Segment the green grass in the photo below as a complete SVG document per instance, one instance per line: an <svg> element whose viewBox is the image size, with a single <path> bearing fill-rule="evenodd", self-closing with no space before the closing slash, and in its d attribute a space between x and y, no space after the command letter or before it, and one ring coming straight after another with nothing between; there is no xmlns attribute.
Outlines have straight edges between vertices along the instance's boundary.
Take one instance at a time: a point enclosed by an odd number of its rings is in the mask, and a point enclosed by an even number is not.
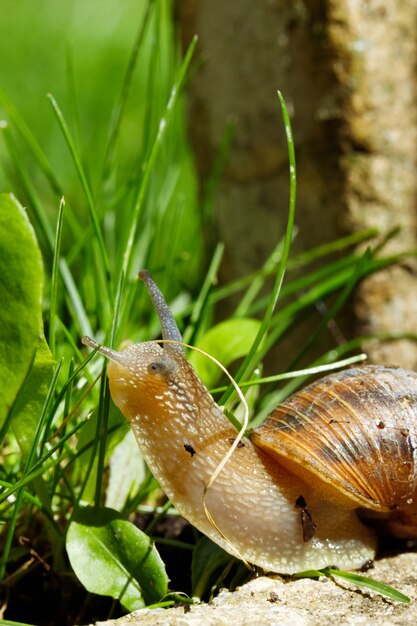
<svg viewBox="0 0 417 626"><path fill-rule="evenodd" d="M17 399L0 419L0 440L3 446L0 474L0 574L10 593L11 607L40 579L48 581L50 596L41 597L40 602L64 601L54 583L68 584L79 600L79 606L63 605L79 623L90 619L98 590L88 579L82 581L87 591L80 593L73 567L69 565L65 544L68 527L77 528L78 541L88 541L95 525L110 517L105 505L117 501L119 512L111 522L122 529L127 518L143 522L150 511L168 520L176 514L168 505L158 510L161 493L129 437L127 424L111 403L102 359L81 347L80 339L85 333L108 345L118 346L122 340L143 341L159 335L159 328L144 289L138 289L137 270L149 268L180 323L185 340L199 347L212 331L214 356L231 368L247 395L253 425L257 425L278 402L312 376L341 360L343 366L360 360L361 338L338 345L327 330L361 278L416 253L412 251L387 258L377 232L371 229L295 255L290 252L295 230L296 165L289 120L282 95L277 102L277 141L280 141L280 104L289 153L290 201L286 233L277 233L277 246L258 270L227 285L218 285L218 273L225 247L219 241L212 251L203 249L202 229L211 222L210 208L232 136L228 130L200 205L195 171L187 140L183 90L193 61L195 41L182 57L171 18L171 4L165 0L144 1L139 12L134 1L119 2L114 22L114 3L93 1L86 6L62 1L59 16L53 3L43 3L37 14L28 19L29 2L6 2L0 32L0 51L8 61L0 68L2 117L8 121L0 130L1 191L11 191L26 206L43 258L45 274L42 308L43 327L48 343L33 338ZM173 550L182 555L192 553L185 592L207 598L221 585L237 586L247 575L246 570L209 541L196 535L174 540L158 536L157 517L146 529L168 561ZM308 320L314 320L315 328L309 341L262 374L272 349L282 351L286 336L301 327ZM17 61L29 53L37 59L43 71L27 80L34 97L29 103L17 77ZM225 348L224 331L214 323L224 302L232 296L237 303L227 326L238 346ZM226 404L233 420L239 412L233 391L221 378L215 380L217 401ZM1 338L5 372L18 351L7 336ZM138 590L145 588L136 565L121 558L112 565L133 573ZM239 351L239 333L248 332L242 320L256 317L246 351ZM123 612L119 604L103 603L99 618ZM332 347L319 355L317 345L323 334ZM153 567L164 585L163 567L155 556ZM22 24L22 34L10 36L10 23ZM81 522L77 516L88 504L89 522ZM93 33L85 24L86 18L98 20ZM162 606L170 606L178 596L167 594ZM29 620L11 608L9 619ZM357 253L355 245L367 242L367 253ZM110 595L123 600L123 589L117 588ZM147 545L142 536L133 535L139 545ZM38 608L35 597L31 610L34 617ZM321 316L317 302L328 312Z"/></svg>
<svg viewBox="0 0 417 626"><path fill-rule="evenodd" d="M173 29L170 1L156 0L138 4L134 2L93 2L84 7L62 2L59 17L51 5L42 5L34 17L28 3L8 3L0 29L13 22L21 24L14 39L4 31L0 46L9 44L2 57L11 60L1 66L0 106L5 123L0 130L1 191L11 191L26 206L39 243L45 267L43 314L46 337L56 364L44 378L44 396L34 415L32 429L24 434L32 443L21 457L22 441L14 426L19 416L16 408L0 418L3 452L0 472L1 576L19 598L19 581L33 577L33 570L42 570L42 562L31 563L31 549L43 554L60 577L66 575L65 532L79 504L92 503L99 510L105 496L105 477L110 455L126 433L126 422L110 407L106 378L93 385L103 368L97 360L79 350L83 333L117 344L123 339L139 340L150 336L155 322L148 302L138 295L136 275L141 266L150 268L169 298L183 307L188 303L188 292L200 276L203 253L196 175L185 132L183 86L193 55L195 41L182 61L178 39ZM41 67L30 108L12 65L21 52L21 62L29 49ZM125 495L134 510L156 487L148 477L137 492ZM87 16L100 26L104 41L90 41L84 28ZM23 531L31 538L25 547L19 547L18 540ZM24 380L18 396L28 401L28 389ZM31 531L36 510L40 512L40 526ZM37 546L46 540L46 553ZM56 46L50 55L53 40Z"/></svg>

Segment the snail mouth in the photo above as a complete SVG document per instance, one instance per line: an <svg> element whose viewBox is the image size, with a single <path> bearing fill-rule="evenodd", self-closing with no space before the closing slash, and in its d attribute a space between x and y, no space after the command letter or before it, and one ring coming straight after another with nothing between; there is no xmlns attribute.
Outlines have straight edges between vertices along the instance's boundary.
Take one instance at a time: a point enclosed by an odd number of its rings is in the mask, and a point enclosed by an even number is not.
<svg viewBox="0 0 417 626"><path fill-rule="evenodd" d="M97 350L101 354L107 357L111 361L123 365L124 363L121 353L120 353L105 346L99 344L88 336L84 336L81 341L85 345Z"/></svg>

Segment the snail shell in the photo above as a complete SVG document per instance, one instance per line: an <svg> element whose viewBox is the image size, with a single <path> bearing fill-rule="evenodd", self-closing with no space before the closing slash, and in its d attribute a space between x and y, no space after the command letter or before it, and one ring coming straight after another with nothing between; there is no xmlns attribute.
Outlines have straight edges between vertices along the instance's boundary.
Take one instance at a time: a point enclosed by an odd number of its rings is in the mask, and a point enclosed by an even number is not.
<svg viewBox="0 0 417 626"><path fill-rule="evenodd" d="M319 480L328 494L338 500L351 500L359 507L389 516L388 524L392 533L404 537L417 537L417 374L398 368L378 366L364 366L346 370L324 377L291 396L271 413L262 426L252 432L253 443L290 470L307 480Z"/></svg>
<svg viewBox="0 0 417 626"><path fill-rule="evenodd" d="M417 537L416 451L417 443L417 375L400 369L371 366L350 369L325 377L293 395L271 413L266 422L252 433L251 440L235 450L210 488L206 489L216 469L225 457L237 433L200 380L185 356L178 327L159 289L146 271L139 274L145 283L159 317L165 342L163 348L154 344L134 344L120 352L96 344L92 339L84 338L86 344L96 348L111 361L107 370L112 398L131 425L148 466L179 512L204 533L231 553L269 571L287 573L334 564L342 568L358 568L375 555L375 535L358 520L357 510L366 511L366 515L382 517L391 531L404 537ZM202 506L205 492L207 507Z"/></svg>

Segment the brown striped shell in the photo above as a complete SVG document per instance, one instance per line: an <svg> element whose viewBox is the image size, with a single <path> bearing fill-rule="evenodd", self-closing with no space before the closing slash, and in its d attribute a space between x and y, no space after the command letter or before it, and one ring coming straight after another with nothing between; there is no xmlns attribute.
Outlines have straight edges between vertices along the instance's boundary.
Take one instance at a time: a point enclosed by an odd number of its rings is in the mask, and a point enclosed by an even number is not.
<svg viewBox="0 0 417 626"><path fill-rule="evenodd" d="M360 507L379 512L393 511L401 529L393 531L402 536L417 536L417 374L402 369L378 366L364 366L346 370L324 377L291 396L273 411L262 426L254 430L251 437L254 444L292 471L305 478L313 475L323 482L323 489L338 499L348 499Z"/></svg>

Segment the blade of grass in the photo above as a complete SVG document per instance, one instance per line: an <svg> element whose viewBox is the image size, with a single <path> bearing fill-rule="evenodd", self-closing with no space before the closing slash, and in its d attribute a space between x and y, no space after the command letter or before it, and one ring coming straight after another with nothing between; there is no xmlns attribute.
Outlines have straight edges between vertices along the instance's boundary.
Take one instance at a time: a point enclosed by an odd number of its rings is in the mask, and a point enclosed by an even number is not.
<svg viewBox="0 0 417 626"><path fill-rule="evenodd" d="M28 490L22 489L23 493L23 498L31 504L35 506L48 520L51 526L53 526L55 531L57 535L63 536L63 531L54 518L53 514L49 508L45 507L41 500L37 496L32 494ZM0 480L0 486L6 488L12 487L12 483L6 481Z"/></svg>
<svg viewBox="0 0 417 626"><path fill-rule="evenodd" d="M296 370L261 378L241 382L238 387L242 388L249 387L260 384L266 384L273 383L302 376L306 377L321 373L324 373L338 369L344 368L356 363L361 362L367 359L366 354L362 353L361 354L327 364L313 366L299 370ZM224 391L228 388L225 386L214 389L210 389L210 394L219 393Z"/></svg>
<svg viewBox="0 0 417 626"><path fill-rule="evenodd" d="M72 391L73 391L74 372L75 368L74 359L71 359L70 365L68 373L68 378L66 384L66 388L64 398L63 421L61 428L61 432L64 437L67 429L67 419L70 412ZM55 469L54 476L52 482L51 492L54 496L60 477L60 473L56 467ZM58 450L58 454L61 455L64 449L63 443L62 445ZM43 440L41 448L41 452L42 454L45 444L45 440Z"/></svg>
<svg viewBox="0 0 417 626"><path fill-rule="evenodd" d="M367 588L373 591L396 601L404 603L410 603L410 598L404 594L388 585L370 578L359 575L355 573L338 570L330 568L326 568L325 573L333 577L338 577L353 583L358 586Z"/></svg>
<svg viewBox="0 0 417 626"><path fill-rule="evenodd" d="M203 310L207 303L211 289L217 278L217 274L224 252L224 243L219 243L216 248L200 292L197 298L191 315L189 324L183 336L184 342L187 343L192 343L196 334L196 329L197 325L201 320Z"/></svg>
<svg viewBox="0 0 417 626"><path fill-rule="evenodd" d="M62 361L57 363L48 391L41 414L32 442L31 448L29 452L25 467L25 473L30 470L36 456L36 452L41 435L47 416L47 412L55 391L62 366Z"/></svg>
<svg viewBox="0 0 417 626"><path fill-rule="evenodd" d="M67 450L63 455L55 457L51 462L47 462L50 458L60 446L74 436L77 431L86 424L90 420L86 419L80 422L63 437L60 440L57 444L53 446L41 457L39 459L24 476L18 480L7 490L0 494L0 504L9 498L17 491L28 484L36 478L44 473L47 474L50 469L52 469L64 461L71 461L76 455L69 459L68 460L69 454ZM92 446L92 441L79 452L80 454L84 452Z"/></svg>
<svg viewBox="0 0 417 626"><path fill-rule="evenodd" d="M357 349L361 349L364 343L375 340L380 341L395 341L402 340L417 341L417 333L410 333L394 332L392 333L378 333L359 336L331 349L315 361L313 365L317 365L336 362L341 357L347 353ZM299 386L300 382L296 385Z"/></svg>
<svg viewBox="0 0 417 626"><path fill-rule="evenodd" d="M244 317L248 315L248 312L253 301L265 283L265 278L275 272L282 257L284 241L280 241L260 270L254 277L236 309L235 314L236 317ZM280 293L282 297L283 286Z"/></svg>
<svg viewBox="0 0 417 626"><path fill-rule="evenodd" d="M63 215L65 203L63 196L62 198L59 207L56 230L54 250L52 267L51 286L49 320L49 347L54 358L55 357L56 335L56 317L57 303L58 281L59 263L62 237Z"/></svg>
<svg viewBox="0 0 417 626"><path fill-rule="evenodd" d="M52 438L49 431L50 425L54 419L63 400L65 400L65 404L67 405L69 401L68 395L70 390L73 386L75 380L84 369L86 369L87 364L90 362L97 352L98 348L95 348L76 369L70 368L66 382L56 395L54 403L51 408L49 415L46 421L46 425L45 432L39 447L40 455L42 455L47 441ZM65 414L65 406L64 408L64 416Z"/></svg>
<svg viewBox="0 0 417 626"><path fill-rule="evenodd" d="M3 90L0 89L0 104L2 105L11 121L25 141L27 145L35 157L36 161L48 180L54 193L58 196L64 195L63 190L56 177L41 147L30 129L16 108L6 95Z"/></svg>
<svg viewBox="0 0 417 626"><path fill-rule="evenodd" d="M332 274L342 276L344 276L343 280L347 280L351 273L351 266L356 266L359 257L356 255L351 255L338 260L289 283L282 288L281 295L282 298L287 297L300 290L304 290L306 286L319 282L318 289L321 283L325 283L324 278L329 276L329 285L332 281ZM375 258L375 250L373 250L373 257L364 268L360 278L363 278L369 274L380 270L400 262L410 257L417 256L417 250L412 250L387 257ZM264 309L268 301L268 297L258 298L247 313L252 315ZM326 286L323 293L329 293ZM321 299L317 296L317 300Z"/></svg>
<svg viewBox="0 0 417 626"><path fill-rule="evenodd" d="M106 374L107 363L104 361L103 366L101 382L98 422L97 428L98 434L98 456L95 495L95 505L97 509L101 504L101 497L105 467L105 459L109 419L110 398L108 380ZM118 286L118 290L116 296L115 308L110 338L110 347L113 347L117 327L119 318L122 292L124 283L124 275L122 274ZM91 456L95 458L95 451Z"/></svg>
<svg viewBox="0 0 417 626"><path fill-rule="evenodd" d="M324 364L330 364L335 363L345 354L362 348L363 343L373 340L386 341L395 341L401 339L407 339L413 341L417 341L417 334L409 333L382 333L378 334L361 336L349 341L342 345L334 347L312 363L312 367L320 367ZM271 411L279 404L285 400L288 396L302 386L308 380L308 376L300 373L300 375L293 379L283 387L264 398L263 406L258 412L255 419L251 421L251 428L260 425Z"/></svg>
<svg viewBox="0 0 417 626"><path fill-rule="evenodd" d="M293 323L297 315L313 306L316 301L323 299L328 295L343 287L351 279L353 268L348 268L339 272L334 276L313 287L296 300L280 310L280 313L272 318L270 331L263 344L259 354L261 358L266 354L277 341L289 328ZM383 259L372 259L362 267L360 274L360 279L374 272L389 266L397 262L402 255L396 255L393 257L387 257Z"/></svg>
<svg viewBox="0 0 417 626"><path fill-rule="evenodd" d="M310 286L321 282L328 277L333 275L338 271L345 268L349 268L357 265L359 256L355 255L347 255L342 258L325 265L318 269L305 274L304 275L289 282L282 288L281 295L282 299L285 299L292 295L304 290ZM259 303L260 298L249 311L252 315L261 306L262 309L262 303Z"/></svg>
<svg viewBox="0 0 417 626"><path fill-rule="evenodd" d="M316 285L319 290L321 284L325 284L327 280L331 283L336 276L344 276L344 279L351 276L352 268L357 265L359 257L356 255L349 255L344 257L313 271L291 281L282 288L281 295L281 299L286 299L295 294L299 297L305 295L307 288ZM256 300L247 312L248 315L253 315L263 310L267 304L268 300L268 296Z"/></svg>
<svg viewBox="0 0 417 626"><path fill-rule="evenodd" d="M376 254L386 246L388 242L392 240L401 230L401 227L397 225L392 228L386 232L377 244L374 249L374 253Z"/></svg>
<svg viewBox="0 0 417 626"><path fill-rule="evenodd" d="M71 333L66 324L64 324L62 320L58 317L56 317L56 321L59 327L60 331L65 337L70 347L73 354L76 359L81 362L83 361L83 356L77 344L78 339L80 336L78 332L76 334L77 342L73 337ZM75 329L78 330L78 328ZM87 376L88 379L88 373Z"/></svg>
<svg viewBox="0 0 417 626"><path fill-rule="evenodd" d="M43 427L47 409L50 403L54 389L55 389L62 363L58 363L55 369L54 375L50 384L41 415L35 432L25 465L24 474L26 475L29 473L35 457L38 444ZM4 541L3 553L0 559L0 581L3 580L5 573L8 560L18 518L24 495L23 489L19 489L16 499L12 515L9 523Z"/></svg>
<svg viewBox="0 0 417 626"><path fill-rule="evenodd" d="M166 129L169 123L181 89L196 46L197 39L195 36L189 47L175 79L167 105L164 114L161 118L157 132L148 158L143 165L143 174L141 183L136 200L124 252L121 275L129 276L129 271L132 258L132 252L139 218L145 196L153 169L162 144Z"/></svg>
<svg viewBox="0 0 417 626"><path fill-rule="evenodd" d="M330 308L316 329L309 337L301 349L291 362L287 369L291 369L301 360L314 344L322 333L327 328L330 321L334 319L337 314L345 303L358 281L365 266L371 259L371 252L369 247L360 258L349 279L345 286L337 297L335 302Z"/></svg>
<svg viewBox="0 0 417 626"><path fill-rule="evenodd" d="M109 343L109 347L113 348L117 331L119 319L121 311L122 297L125 279L124 273L122 271L118 285L118 289L116 295L114 311L113 315L112 324Z"/></svg>
<svg viewBox="0 0 417 626"><path fill-rule="evenodd" d="M14 165L30 202L33 213L36 220L42 236L46 244L48 254L53 250L54 235L50 224L43 210L41 201L38 196L30 176L18 150L17 146L10 128L6 125L1 127L11 160Z"/></svg>
<svg viewBox="0 0 417 626"><path fill-rule="evenodd" d="M338 577L350 582L360 587L364 587L398 602L406 603L410 603L410 598L401 592L384 583L375 580L369 577L362 576L355 573L329 568L325 568L321 570L309 570L297 573L293 575L293 578L318 578L325 576L329 578L334 577Z"/></svg>
<svg viewBox="0 0 417 626"><path fill-rule="evenodd" d="M95 460L97 448L98 448L98 453L96 477L96 483L94 503L97 510L101 505L101 498L104 474L105 456L107 440L110 400L109 386L107 376L105 375L107 363L104 361L102 373L99 405L98 409L97 432L96 440L97 444L93 449L91 456L91 462L86 473L86 479L84 486L86 485Z"/></svg>
<svg viewBox="0 0 417 626"><path fill-rule="evenodd" d="M66 287L67 295L67 299L74 321L78 328L79 335L82 336L86 334L90 336L93 334L92 328L81 297L78 290L72 274L65 259L61 259L59 264L62 277Z"/></svg>
<svg viewBox="0 0 417 626"><path fill-rule="evenodd" d="M71 155L86 198L89 216L100 253L101 261L104 267L106 279L105 283L108 287L107 291L110 302L114 301L111 286L112 282L110 270L110 265L103 237L93 199L92 193L74 142L64 117L55 99L52 94L48 94L48 98L50 102L55 115Z"/></svg>
<svg viewBox="0 0 417 626"><path fill-rule="evenodd" d="M261 326L250 351L238 371L235 377L236 382L240 382L247 372L251 372L259 360L258 349L268 330L272 317L280 292L285 273L291 245L294 225L296 194L296 167L294 147L290 120L284 98L280 92L278 92L286 134L289 160L290 186L289 211L287 221L287 225L282 256L275 280L274 285L267 309L261 324ZM233 393L233 388L229 386L229 390L221 397L220 404L224 405Z"/></svg>
<svg viewBox="0 0 417 626"><path fill-rule="evenodd" d="M373 237L375 233L373 229L369 229L324 245L313 248L305 253L303 253L288 260L287 270L304 266L315 260L332 253L336 250L341 251L346 248L351 246L368 240ZM235 294L249 286L262 270L258 270L218 288L210 295L210 302L215 303ZM261 304L257 307L258 311L265 307L267 303L267 299L263 298ZM282 287L281 296L282 298L287 292L290 284ZM327 265L316 271L327 271ZM300 256L303 258L298 262L297 260ZM276 267L271 269L272 274ZM345 257L339 261L344 262Z"/></svg>
<svg viewBox="0 0 417 626"><path fill-rule="evenodd" d="M194 545L186 542L174 539L163 537L155 537L153 540L156 545L160 544L161 545L165 545L192 552L194 549Z"/></svg>
<svg viewBox="0 0 417 626"><path fill-rule="evenodd" d="M141 18L141 22L138 29L135 41L134 41L120 93L113 109L109 127L108 140L104 159L104 163L102 173L102 181L106 181L113 166L115 151L121 123L124 111L130 90L133 76L136 66L139 52L141 49L146 31L149 26L150 19L154 3L154 0L148 0L145 16Z"/></svg>
<svg viewBox="0 0 417 626"><path fill-rule="evenodd" d="M21 505L22 505L24 493L23 490L20 490L17 495L14 505L13 512L9 520L6 534L4 539L3 548L3 552L0 558L0 581L3 581L6 571L7 564L9 557L18 517Z"/></svg>
<svg viewBox="0 0 417 626"><path fill-rule="evenodd" d="M14 164L23 186L42 236L45 242L47 248L46 253L53 255L54 245L54 233L44 211L42 203L33 184L26 167L21 158L12 135L7 127L2 128L11 159ZM59 264L62 277L68 293L68 299L72 306L72 310L74 317L78 324L80 334L92 335L92 331L88 317L86 313L81 299L70 270L65 260L61 259Z"/></svg>
<svg viewBox="0 0 417 626"><path fill-rule="evenodd" d="M219 148L215 155L214 162L206 183L201 204L202 217L205 224L210 220L212 213L212 208L214 201L214 197L219 187L221 180L227 161L230 151L235 130L234 126L228 124L221 140Z"/></svg>
<svg viewBox="0 0 417 626"><path fill-rule="evenodd" d="M167 4L159 1L150 24L149 51L150 60L148 70L146 89L148 94L147 103L144 119L144 133L143 154L145 158L149 155L153 145L155 136L155 129L157 129L161 115L161 111L165 110L165 104L167 93L165 89L161 90L159 80L157 79L158 75L165 71L167 66L175 55L174 50L171 58L166 57L163 50L163 35L167 25L165 15Z"/></svg>
<svg viewBox="0 0 417 626"><path fill-rule="evenodd" d="M17 109L0 88L0 103L6 111L12 126L22 138L48 182L53 193L58 199L65 195L63 189L55 175L44 152L41 147L36 138L22 117ZM73 233L74 237L78 237L83 233L75 216L72 211L71 207L67 204L66 213L68 224Z"/></svg>
<svg viewBox="0 0 417 626"><path fill-rule="evenodd" d="M312 262L336 252L340 252L348 247L355 246L378 236L379 232L378 228L372 228L360 231L321 245L293 257L289 262L288 267L292 269L298 268L306 265Z"/></svg>
<svg viewBox="0 0 417 626"><path fill-rule="evenodd" d="M155 165L162 146L167 129L172 126L171 122L182 87L186 77L196 43L196 38L194 38L178 70L176 71L169 96L163 104L162 115L158 114L157 131L152 130L152 137L144 143L149 144L145 156L141 156L141 161L144 165L141 169L141 177L134 181L133 209L129 217L125 222L125 226L121 239L125 242L121 248L122 261L121 268L125 278L122 309L120 319L122 325L128 324L128 315L135 301L135 308L140 307L140 293L137 297L137 281L131 279L130 270L133 259L138 267L148 266L150 251L158 245L154 238L155 232L155 202L147 209L152 211L152 215L145 214L147 192L152 192L151 175L155 169ZM141 247L134 246L139 220L143 220L141 231ZM145 126L148 132L156 126L154 122L152 127L151 110ZM160 93L158 100L154 108L160 110L161 100ZM155 199L155 192L151 197Z"/></svg>
<svg viewBox="0 0 417 626"><path fill-rule="evenodd" d="M73 134L76 145L80 145L80 139L81 135L80 130L79 96L77 85L76 72L74 65L74 57L73 50L70 43L67 43L65 52L66 70L66 79L68 98L67 97L69 113Z"/></svg>

